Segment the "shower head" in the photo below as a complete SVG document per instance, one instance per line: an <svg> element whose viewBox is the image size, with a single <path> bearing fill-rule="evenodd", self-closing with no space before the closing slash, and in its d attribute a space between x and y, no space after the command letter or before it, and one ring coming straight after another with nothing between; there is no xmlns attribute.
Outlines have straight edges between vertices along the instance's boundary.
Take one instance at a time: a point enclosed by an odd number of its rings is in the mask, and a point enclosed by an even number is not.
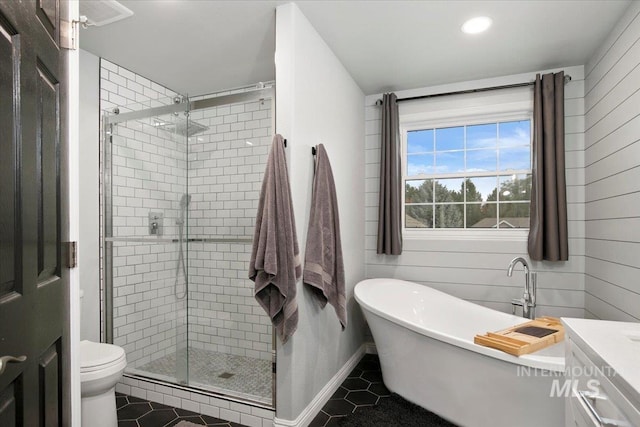
<svg viewBox="0 0 640 427"><path fill-rule="evenodd" d="M183 209L187 208L189 206L191 199L191 195L186 193L184 193L181 198L180 203L180 208Z"/></svg>
<svg viewBox="0 0 640 427"><path fill-rule="evenodd" d="M178 135L190 137L205 131L209 129L209 127L188 119L182 118L177 118L172 121L165 120L158 118L153 118L153 125L158 128L168 132L178 134Z"/></svg>

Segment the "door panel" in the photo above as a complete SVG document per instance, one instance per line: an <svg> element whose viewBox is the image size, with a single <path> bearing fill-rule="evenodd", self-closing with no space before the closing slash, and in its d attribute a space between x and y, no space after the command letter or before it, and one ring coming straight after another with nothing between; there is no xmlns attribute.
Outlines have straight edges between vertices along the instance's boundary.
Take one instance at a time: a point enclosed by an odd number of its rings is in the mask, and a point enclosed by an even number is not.
<svg viewBox="0 0 640 427"><path fill-rule="evenodd" d="M59 42L59 25L56 24L59 23L59 0L37 0L36 13L40 21L50 36L54 41Z"/></svg>
<svg viewBox="0 0 640 427"><path fill-rule="evenodd" d="M58 46L61 15L66 16L67 2L55 0L0 1L0 142L0 356L26 356L26 361L9 364L0 377L0 425L25 427L68 426L70 410L68 360L69 337L68 301L69 273L61 264L63 241L68 240L68 219L66 113L67 53Z"/></svg>
<svg viewBox="0 0 640 427"><path fill-rule="evenodd" d="M20 250L15 247L19 240L19 228L18 218L16 214L17 202L19 195L16 191L17 181L17 144L14 123L16 119L14 105L4 100L12 100L19 90L19 76L17 72L19 68L19 38L8 22L0 15L0 71L0 104L0 168L0 182L4 183L0 187L0 219L0 298L15 290L16 278L16 273L21 270L19 254Z"/></svg>
<svg viewBox="0 0 640 427"><path fill-rule="evenodd" d="M57 427L61 425L62 419L62 409L60 373L61 365L59 355L60 342L58 341L48 349L44 353L39 362L40 406L40 415L41 413L40 425L44 427Z"/></svg>
<svg viewBox="0 0 640 427"><path fill-rule="evenodd" d="M60 266L60 233L58 207L59 194L58 155L59 117L59 85L51 73L43 64L38 61L37 68L36 127L36 148L37 164L36 162L38 194L38 279L40 284L59 278Z"/></svg>
<svg viewBox="0 0 640 427"><path fill-rule="evenodd" d="M19 426L17 414L18 415L17 403L21 401L19 394L20 390L19 379L18 380L7 385L0 393L0 426L7 427Z"/></svg>

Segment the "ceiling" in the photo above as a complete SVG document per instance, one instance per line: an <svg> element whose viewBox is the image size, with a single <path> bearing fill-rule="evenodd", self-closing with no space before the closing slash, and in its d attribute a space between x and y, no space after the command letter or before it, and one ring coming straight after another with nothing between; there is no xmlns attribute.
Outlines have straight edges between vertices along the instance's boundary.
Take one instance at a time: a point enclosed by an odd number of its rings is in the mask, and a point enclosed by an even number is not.
<svg viewBox="0 0 640 427"><path fill-rule="evenodd" d="M309 1L297 1L302 11L366 94L400 90L568 66L584 64L601 44L630 4L630 0L504 1L335 1ZM198 95L275 79L275 7L288 1L154 0L119 1L135 13L132 17L101 27L91 27L81 32L80 47L184 94ZM489 32L474 36L461 33L460 28L465 19L484 14L494 20Z"/></svg>

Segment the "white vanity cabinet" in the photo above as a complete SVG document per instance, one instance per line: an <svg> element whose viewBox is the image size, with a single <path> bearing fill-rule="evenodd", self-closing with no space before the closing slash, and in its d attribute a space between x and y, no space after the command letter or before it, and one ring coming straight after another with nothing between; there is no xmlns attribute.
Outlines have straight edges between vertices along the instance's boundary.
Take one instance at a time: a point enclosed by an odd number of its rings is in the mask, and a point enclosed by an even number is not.
<svg viewBox="0 0 640 427"><path fill-rule="evenodd" d="M566 379L571 383L571 391L565 394L565 427L640 427L640 323L635 323L563 318L566 334L565 339L566 353Z"/></svg>

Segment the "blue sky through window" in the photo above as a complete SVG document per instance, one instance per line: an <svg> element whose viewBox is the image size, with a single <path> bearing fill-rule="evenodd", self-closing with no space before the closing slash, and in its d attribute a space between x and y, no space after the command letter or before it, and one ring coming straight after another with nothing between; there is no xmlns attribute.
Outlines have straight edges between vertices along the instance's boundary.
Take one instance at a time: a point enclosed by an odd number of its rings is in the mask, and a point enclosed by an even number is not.
<svg viewBox="0 0 640 427"><path fill-rule="evenodd" d="M464 173L471 177L477 189L482 195L483 202L493 192L497 184L496 177L473 177L474 172L483 172L519 170L531 169L530 149L531 139L530 120L505 122L464 126L410 131L407 134L407 176L423 174ZM462 179L447 180L447 187L453 186L459 192ZM408 181L409 186L419 181Z"/></svg>
<svg viewBox="0 0 640 427"><path fill-rule="evenodd" d="M434 130L432 129L425 130L413 131L408 132L407 141L407 154L419 153L432 152L434 149L434 138L433 140Z"/></svg>
<svg viewBox="0 0 640 427"><path fill-rule="evenodd" d="M495 123L489 124L475 125L467 126L467 149L484 148L490 148L495 149L497 142L497 124Z"/></svg>
<svg viewBox="0 0 640 427"><path fill-rule="evenodd" d="M477 191L481 194L481 198L483 202L487 201L489 195L493 192L497 185L497 177L474 177L470 178L471 182L475 185Z"/></svg>
<svg viewBox="0 0 640 427"><path fill-rule="evenodd" d="M471 150L467 151L467 160L466 171L473 172L484 171L482 172L495 171L497 168L497 153L495 149L491 149Z"/></svg>
<svg viewBox="0 0 640 427"><path fill-rule="evenodd" d="M530 155L530 151L529 147L516 147L512 148L499 149L499 170L502 171L524 169L530 169L531 165Z"/></svg>
<svg viewBox="0 0 640 427"><path fill-rule="evenodd" d="M436 129L436 137L435 141L436 147L436 151L453 150L464 150L464 127L453 127L449 128L442 128Z"/></svg>
<svg viewBox="0 0 640 427"><path fill-rule="evenodd" d="M500 147L529 145L531 142L531 137L530 120L524 120L522 121L504 122L499 124L499 139L498 143Z"/></svg>

